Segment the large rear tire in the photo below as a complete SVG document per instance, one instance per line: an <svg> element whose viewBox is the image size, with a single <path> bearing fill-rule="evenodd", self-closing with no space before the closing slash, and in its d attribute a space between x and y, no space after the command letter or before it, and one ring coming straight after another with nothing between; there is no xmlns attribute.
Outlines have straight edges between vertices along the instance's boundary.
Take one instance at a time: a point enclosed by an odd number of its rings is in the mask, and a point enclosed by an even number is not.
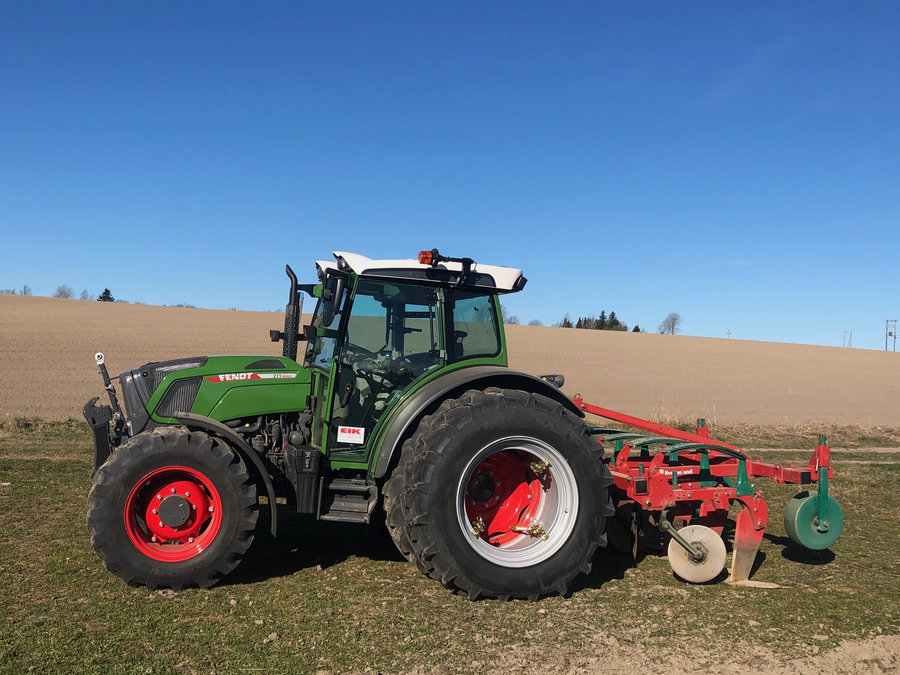
<svg viewBox="0 0 900 675"><path fill-rule="evenodd" d="M485 391L469 391L460 398L446 401L435 413L423 419L414 435L404 444L399 465L386 486L389 529L399 549L427 575L474 600L480 597L537 599L553 592L565 595L573 578L589 571L596 546L606 544L605 521L614 513L607 488L613 480L602 460L602 448L590 436L582 420L559 403L538 394L492 388Z"/></svg>
<svg viewBox="0 0 900 675"><path fill-rule="evenodd" d="M131 585L145 585L151 589L166 587L178 590L186 586L209 587L235 568L252 542L258 514L256 488L242 460L223 442L204 433L171 427L162 427L134 437L113 453L98 471L88 498L88 524L92 543L106 568Z"/></svg>

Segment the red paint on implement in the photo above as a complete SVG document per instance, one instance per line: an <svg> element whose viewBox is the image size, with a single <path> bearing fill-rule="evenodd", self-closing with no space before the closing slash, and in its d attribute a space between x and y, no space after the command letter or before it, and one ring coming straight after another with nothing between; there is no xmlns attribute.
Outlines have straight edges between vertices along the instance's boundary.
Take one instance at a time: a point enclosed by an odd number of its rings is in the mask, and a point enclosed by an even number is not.
<svg viewBox="0 0 900 675"><path fill-rule="evenodd" d="M127 497L124 515L125 531L137 549L152 559L162 562L181 562L198 555L210 545L218 533L222 520L222 503L218 492L210 480L200 472L184 466L172 466L155 470L142 478ZM189 516L181 526L174 528L163 523L158 512L161 501L171 496L177 496L185 500L190 508Z"/></svg>
<svg viewBox="0 0 900 675"><path fill-rule="evenodd" d="M708 431L706 436L686 432L614 411L585 403L582 398L572 398L573 403L586 412L662 436L682 440L686 442L711 444L741 452L740 448L709 438Z"/></svg>

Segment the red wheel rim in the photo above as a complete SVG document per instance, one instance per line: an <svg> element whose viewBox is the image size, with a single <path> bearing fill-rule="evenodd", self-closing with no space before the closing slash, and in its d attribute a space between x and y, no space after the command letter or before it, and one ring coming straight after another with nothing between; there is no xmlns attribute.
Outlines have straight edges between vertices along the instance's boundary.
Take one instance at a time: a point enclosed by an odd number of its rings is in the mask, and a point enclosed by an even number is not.
<svg viewBox="0 0 900 675"><path fill-rule="evenodd" d="M488 456L475 468L467 486L465 508L469 522L476 522L479 518L486 524L480 538L495 546L501 546L517 539L521 534L511 530L512 526L527 528L540 508L543 493L541 481L529 465L536 460L531 455L511 450L504 450Z"/></svg>
<svg viewBox="0 0 900 675"><path fill-rule="evenodd" d="M218 492L210 480L201 472L184 466L170 466L153 471L142 478L132 490L126 502L124 515L125 529L132 543L145 555L160 562L181 562L197 556L212 543L219 531L222 520L222 503Z"/></svg>

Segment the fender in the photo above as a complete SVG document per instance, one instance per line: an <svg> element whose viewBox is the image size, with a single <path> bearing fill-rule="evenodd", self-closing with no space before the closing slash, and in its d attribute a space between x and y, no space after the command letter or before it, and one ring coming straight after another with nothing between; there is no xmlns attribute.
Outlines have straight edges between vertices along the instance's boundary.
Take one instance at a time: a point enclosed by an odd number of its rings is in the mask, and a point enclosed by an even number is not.
<svg viewBox="0 0 900 675"><path fill-rule="evenodd" d="M271 524L271 532L273 537L277 536L277 506L274 487L263 462L259 456L235 431L218 421L201 415L178 412L173 417L186 426L203 429L212 433L213 435L227 440L243 459L253 463L265 485L270 506Z"/></svg>
<svg viewBox="0 0 900 675"><path fill-rule="evenodd" d="M484 389L490 387L517 389L545 396L562 404L571 412L583 418L584 414L572 401L556 387L537 377L501 366L472 366L451 371L430 381L411 394L393 415L394 419L386 428L380 443L374 470L370 469L375 478L382 478L387 472L393 457L404 441L411 433L419 419L434 403L463 394L468 389Z"/></svg>

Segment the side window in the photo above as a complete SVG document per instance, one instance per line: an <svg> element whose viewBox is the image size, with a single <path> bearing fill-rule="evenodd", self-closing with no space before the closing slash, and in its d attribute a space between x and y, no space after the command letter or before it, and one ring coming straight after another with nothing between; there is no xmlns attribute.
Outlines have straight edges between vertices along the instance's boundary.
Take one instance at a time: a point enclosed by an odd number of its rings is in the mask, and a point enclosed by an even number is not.
<svg viewBox="0 0 900 675"><path fill-rule="evenodd" d="M496 315L493 309L490 296L473 294L468 292L454 291L450 294L453 299L453 330L451 352L455 361L477 357L493 357L500 353L500 338Z"/></svg>

